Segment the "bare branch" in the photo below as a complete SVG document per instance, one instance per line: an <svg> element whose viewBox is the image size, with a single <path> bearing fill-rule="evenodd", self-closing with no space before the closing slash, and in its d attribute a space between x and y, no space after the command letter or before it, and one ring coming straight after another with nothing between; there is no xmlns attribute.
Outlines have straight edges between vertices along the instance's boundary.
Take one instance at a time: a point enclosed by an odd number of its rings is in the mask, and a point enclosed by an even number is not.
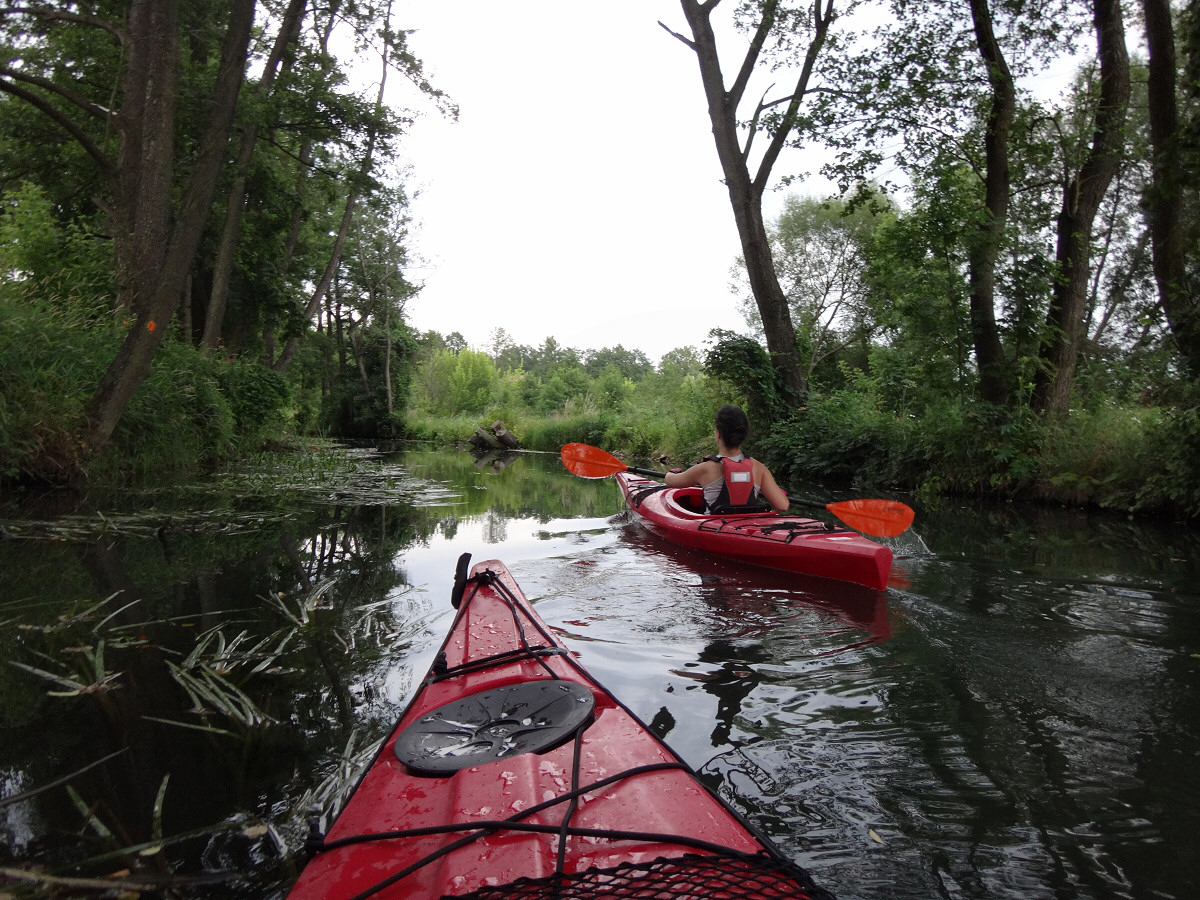
<svg viewBox="0 0 1200 900"><path fill-rule="evenodd" d="M777 6L777 0L768 0L764 7L763 14L747 52L737 77L728 92L729 100L734 109L739 105L743 94L757 64L759 56L767 38L775 23Z"/></svg>
<svg viewBox="0 0 1200 900"><path fill-rule="evenodd" d="M834 18L834 0L825 0L825 9L821 11L821 0L813 0L813 8L815 32L807 50L803 67L791 96L789 105L763 158L754 179L755 190L760 194L764 191L772 169L786 143L799 115L800 104L807 91L807 86L818 56L823 46L830 26Z"/></svg>
<svg viewBox="0 0 1200 900"><path fill-rule="evenodd" d="M748 132L746 144L743 150L743 159L748 160L749 156L762 112L774 104L768 104L761 98L748 126ZM764 91L763 96L765 98L766 93L773 89L773 84Z"/></svg>
<svg viewBox="0 0 1200 900"><path fill-rule="evenodd" d="M671 29L660 20L657 22L665 31L679 40L695 52L696 47L695 43L687 38L683 35Z"/></svg>

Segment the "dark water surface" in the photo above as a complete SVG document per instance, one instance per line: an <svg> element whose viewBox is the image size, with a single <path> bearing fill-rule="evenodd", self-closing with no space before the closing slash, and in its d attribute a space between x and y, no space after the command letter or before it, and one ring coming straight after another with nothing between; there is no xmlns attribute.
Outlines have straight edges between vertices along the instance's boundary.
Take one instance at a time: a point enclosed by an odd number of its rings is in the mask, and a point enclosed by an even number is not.
<svg viewBox="0 0 1200 900"><path fill-rule="evenodd" d="M664 544L631 521L612 482L574 479L552 455L520 454L503 469L475 463L466 453L357 451L349 470L281 477L266 471L235 473L191 491L155 492L6 514L0 550L0 867L82 878L157 879L182 897L282 897L301 863L307 811L334 804L402 708L450 623L449 588L459 553L501 560L587 668L841 900L863 898L1194 898L1200 886L1200 534L1156 523L1016 507L920 509L914 530L891 542L899 557L887 592L727 564ZM0 879L0 893L31 897L44 886ZM86 896L88 887L58 884L58 896Z"/></svg>

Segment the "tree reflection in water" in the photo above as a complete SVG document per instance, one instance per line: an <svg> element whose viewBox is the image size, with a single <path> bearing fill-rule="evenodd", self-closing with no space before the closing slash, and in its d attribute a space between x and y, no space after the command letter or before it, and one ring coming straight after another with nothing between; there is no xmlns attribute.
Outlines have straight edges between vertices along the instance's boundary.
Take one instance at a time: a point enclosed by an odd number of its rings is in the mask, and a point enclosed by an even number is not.
<svg viewBox="0 0 1200 900"><path fill-rule="evenodd" d="M671 547L630 522L614 485L567 475L555 455L518 454L501 466L479 465L465 453L357 451L297 470L265 465L175 493L155 491L7 515L0 555L6 590L0 602L0 651L11 664L0 668L0 831L6 866L37 866L60 877L121 876L125 888L189 895L281 896L294 875L312 806L334 810L391 725L444 634L454 564L461 552L502 559L584 664L725 795L841 897L1195 896L1193 852L1200 827L1200 706L1199 540L1193 532L1105 517L1007 506L920 512L917 531L903 538L903 577L887 593L734 565Z"/></svg>

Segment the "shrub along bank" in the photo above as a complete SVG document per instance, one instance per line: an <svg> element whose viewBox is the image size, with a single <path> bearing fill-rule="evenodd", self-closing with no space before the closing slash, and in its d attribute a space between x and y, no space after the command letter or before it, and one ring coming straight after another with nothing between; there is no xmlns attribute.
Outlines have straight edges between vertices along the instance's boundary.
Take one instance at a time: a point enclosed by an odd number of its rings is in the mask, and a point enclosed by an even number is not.
<svg viewBox="0 0 1200 900"><path fill-rule="evenodd" d="M771 392L769 379L746 376L727 341L701 362L696 353L677 351L657 367L639 365L627 375L611 362L599 368L569 353L541 373L535 352L501 372L488 355L467 351L461 366L439 346L410 372L414 389L399 432L408 440L463 447L477 428L501 419L527 449L555 452L566 442L585 442L654 467L687 464L713 451L711 418L723 402L747 407L756 429L746 448L771 466L783 484L815 483L857 490L913 492L928 503L941 496L966 494L1094 506L1118 511L1192 517L1200 516L1200 392L1179 393L1154 408L1100 398L1059 418L1040 417L1027 410L1000 410L969 400L898 404L876 381L861 375L812 390L802 407L787 408ZM168 341L105 454L88 473L95 482L163 472L193 473L319 427L323 388L311 378L285 377L249 360L225 358ZM70 458L78 418L120 336L115 330L73 323L62 307L28 302L0 304L0 478L53 478L60 463Z"/></svg>

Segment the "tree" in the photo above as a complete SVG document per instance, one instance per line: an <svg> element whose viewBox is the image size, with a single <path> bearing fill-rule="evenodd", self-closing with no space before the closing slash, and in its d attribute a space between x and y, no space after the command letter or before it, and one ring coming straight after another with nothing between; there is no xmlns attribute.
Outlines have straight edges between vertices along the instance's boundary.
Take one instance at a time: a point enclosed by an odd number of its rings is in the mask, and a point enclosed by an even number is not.
<svg viewBox="0 0 1200 900"><path fill-rule="evenodd" d="M837 162L825 168L846 191L875 176L885 159L906 174L911 182L929 184L952 171L972 172L980 187L971 212L955 216L964 233L953 242L966 252L971 337L980 399L997 404L1012 402L1016 386L1011 346L1006 354L1003 323L996 314L1006 299L1000 291L1005 266L1021 262L1010 221L1014 196L1012 173L1015 156L1035 152L1038 116L1028 112L1037 105L1017 91L1016 78L1033 74L1069 44L1077 25L1069 3L1032 4L1011 0L931 0L920 5L897 0L891 4L891 15L856 53L843 55L836 80L843 88L823 94L816 113L828 139L838 150ZM940 237L930 244L947 244Z"/></svg>
<svg viewBox="0 0 1200 900"><path fill-rule="evenodd" d="M1009 206L1009 136L1016 108L1016 94L1013 78L993 25L992 12L986 0L969 0L977 47L987 71L991 94L984 144L985 213L979 225L979 233L970 253L970 294L971 328L979 376L981 400L997 404L1007 402L1013 393L1006 377L1005 359L995 316L996 263L1002 247Z"/></svg>
<svg viewBox="0 0 1200 900"><path fill-rule="evenodd" d="M776 0L749 4L757 21L753 24L751 41L732 84L726 89L711 15L721 0L681 0L682 11L692 33L690 38L659 24L696 54L718 156L731 203L750 286L758 307L770 356L790 403L800 402L807 393L807 382L797 357L795 332L786 299L775 272L762 210L762 200L774 166L785 146L796 139L801 126L800 111L834 17L834 0L813 0L810 7L792 8ZM764 96L751 115L743 138L739 112L748 84L771 38L776 49L785 50L797 39L793 29L802 29L810 38L794 85L788 96L768 101ZM753 175L750 171L750 150L761 125L767 131L769 142Z"/></svg>
<svg viewBox="0 0 1200 900"><path fill-rule="evenodd" d="M385 38L380 60L381 72L373 109L367 129L366 141L357 170L347 180L347 185L343 195L341 216L324 271L313 289L301 316L306 322L315 316L341 265L345 243L362 195L366 189L373 170L374 158L378 145L384 144L392 132L384 112L384 101L391 47ZM283 349L272 364L273 370L282 371L289 365L299 346L299 334L292 334L288 339ZM336 5L329 11L329 23L323 35L326 43L334 22L340 14L340 8ZM385 36L390 33L391 0L386 1L383 28Z"/></svg>
<svg viewBox="0 0 1200 900"><path fill-rule="evenodd" d="M433 415L449 416L482 412L490 399L497 382L497 374L488 354L466 349L457 352L447 349L436 351L419 369L414 384L416 395L414 399L416 405Z"/></svg>
<svg viewBox="0 0 1200 900"><path fill-rule="evenodd" d="M635 382L642 381L654 368L642 350L626 350L620 343L615 347L591 351L585 354L584 369L592 378L597 378L610 366L615 367L625 379Z"/></svg>
<svg viewBox="0 0 1200 900"><path fill-rule="evenodd" d="M119 134L119 158L112 159L82 133L78 137L92 146L97 164L108 173L111 229L116 260L118 306L130 310L134 322L86 408L82 445L91 454L105 446L135 391L150 372L152 361L183 290L186 276L199 245L222 165L244 71L255 7L255 0L233 0L210 101L210 116L200 135L193 166L183 186L179 210L172 216L175 185L176 76L180 63L179 9L176 0L156 0L132 5L124 28L117 30L126 55L120 86L120 107L106 122Z"/></svg>
<svg viewBox="0 0 1200 900"><path fill-rule="evenodd" d="M703 373L703 361L695 348L691 347L674 348L663 355L658 367L659 375L669 375L680 378L695 378Z"/></svg>
<svg viewBox="0 0 1200 900"><path fill-rule="evenodd" d="M408 255L404 245L408 223L403 197L386 192L372 198L356 221L348 242L344 275L338 282L339 308L347 323L347 335L359 377L359 396L371 399L369 416L357 417L366 427L366 436L395 433L397 425L397 397L407 397L410 374L407 367L412 349L412 339L403 321L404 304L417 290L403 277Z"/></svg>
<svg viewBox="0 0 1200 900"><path fill-rule="evenodd" d="M877 328L868 301L868 284L865 278L872 235L883 211L872 204L851 205L839 200L819 200L791 195L786 199L783 211L768 229L774 263L798 333L797 352L807 381L820 364L854 343L867 340ZM761 334L761 321L752 297L743 298L743 314L749 326Z"/></svg>
<svg viewBox="0 0 1200 900"><path fill-rule="evenodd" d="M489 335L489 341L488 348L493 360L499 369L499 362L505 352L515 346L514 341L504 328L500 327L495 327Z"/></svg>
<svg viewBox="0 0 1200 900"><path fill-rule="evenodd" d="M1200 308L1186 271L1187 222L1184 198L1186 184L1182 155L1184 138L1179 121L1175 32L1169 0L1142 0L1149 57L1148 103L1154 180L1146 199L1147 216L1152 240L1153 266L1160 302L1181 355L1193 379L1200 381ZM1195 19L1196 9L1193 3L1189 14Z"/></svg>
<svg viewBox="0 0 1200 900"><path fill-rule="evenodd" d="M879 326L878 345L871 352L872 375L879 381L889 402L898 410L917 408L950 397L965 399L972 391L969 366L971 342L967 265L968 245L978 207L979 184L976 175L960 163L928 171L916 178L912 191L913 199L908 209L881 223L873 234L865 278L869 286L873 316Z"/></svg>
<svg viewBox="0 0 1200 900"><path fill-rule="evenodd" d="M226 211L213 269L212 284L201 341L202 346L215 351L220 340L242 222L248 174L258 138L259 122L253 116L241 129L238 152L226 201ZM299 37L306 0L290 0L262 74L254 88L260 105L273 89L277 73Z"/></svg>
<svg viewBox="0 0 1200 900"><path fill-rule="evenodd" d="M1129 65L1120 0L1092 0L1099 61L1099 95L1094 117L1094 134L1083 162L1063 186L1062 204L1058 218L1056 258L1059 271L1047 316L1047 335L1040 354L1041 365L1034 377L1033 408L1041 412L1060 413L1068 409L1084 319L1090 272L1090 245L1095 217L1107 189L1118 171L1124 140L1124 124L1131 90Z"/></svg>

